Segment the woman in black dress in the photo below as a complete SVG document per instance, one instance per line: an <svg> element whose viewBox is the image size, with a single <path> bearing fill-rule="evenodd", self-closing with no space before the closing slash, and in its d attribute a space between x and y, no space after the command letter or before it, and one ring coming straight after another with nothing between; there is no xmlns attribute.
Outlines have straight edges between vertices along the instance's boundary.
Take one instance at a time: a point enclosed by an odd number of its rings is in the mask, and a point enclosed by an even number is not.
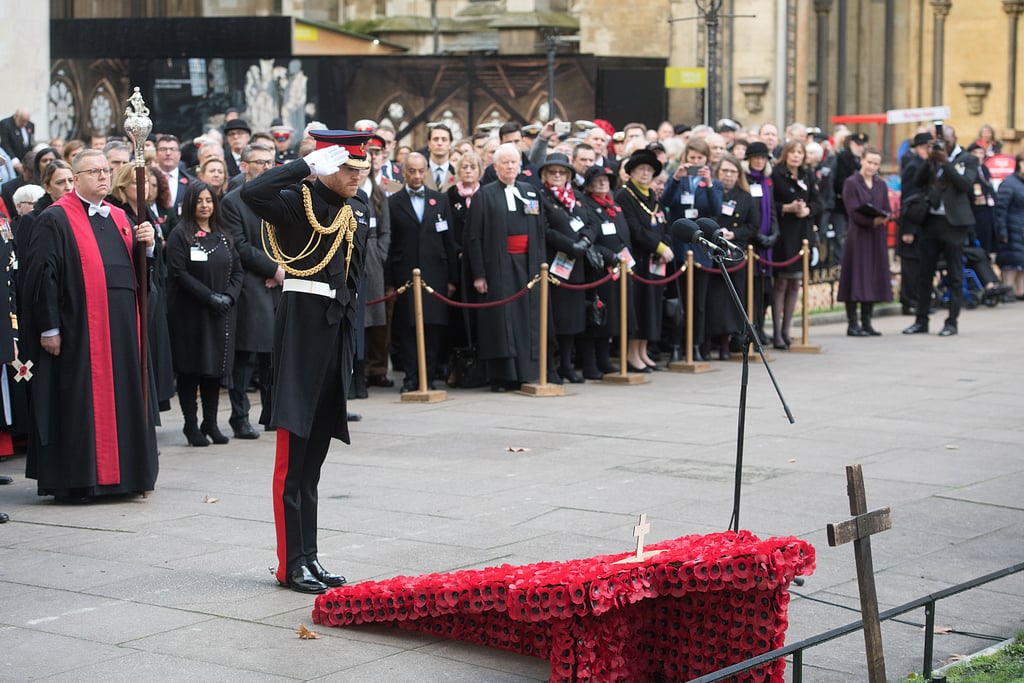
<svg viewBox="0 0 1024 683"><path fill-rule="evenodd" d="M812 247L816 241L813 216L821 212L821 206L814 171L805 164L806 154L803 143L798 140L791 140L784 145L780 158L780 163L774 167L772 174L773 191L780 233L778 240L773 249L773 261L778 262L788 261L799 253L804 239ZM776 268L772 308L773 330L773 346L777 349L788 349L792 343L790 329L802 281L803 268L801 258L789 265Z"/></svg>
<svg viewBox="0 0 1024 683"><path fill-rule="evenodd" d="M235 302L242 287L243 271L229 232L220 222L217 197L204 182L189 183L182 205L182 218L168 239L167 256L169 279L168 305L173 359L177 377L177 390L184 418L184 432L191 446L208 446L208 438L217 444L226 444L229 439L220 432L217 423L217 410L221 383L230 381L234 352ZM197 390L202 394L203 424L197 424Z"/></svg>
<svg viewBox="0 0 1024 683"><path fill-rule="evenodd" d="M623 165L628 180L615 196L615 201L622 209L630 229L630 237L635 250L633 272L646 279L659 279L665 277L674 257L671 247L665 215L649 183L662 171L662 164L651 150L639 150L630 156ZM665 286L639 284L634 299L636 305L638 329L635 337L628 341L627 364L629 370L635 372L651 372L657 367L647 353L648 340L660 340L662 332L663 296Z"/></svg>

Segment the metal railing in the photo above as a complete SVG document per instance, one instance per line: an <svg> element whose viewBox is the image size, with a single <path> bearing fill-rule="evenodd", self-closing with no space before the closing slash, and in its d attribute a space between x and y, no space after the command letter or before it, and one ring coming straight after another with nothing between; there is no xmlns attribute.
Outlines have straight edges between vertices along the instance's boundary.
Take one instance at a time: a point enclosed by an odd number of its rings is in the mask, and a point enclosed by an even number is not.
<svg viewBox="0 0 1024 683"><path fill-rule="evenodd" d="M880 612L879 619L883 622L920 607L925 607L925 637L922 673L925 679L931 678L932 668L936 602L990 582L1020 572L1024 569L1024 561L976 578L924 596L899 606ZM792 655L792 683L802 683L803 651L807 649L863 629L862 619L840 627L824 632L722 669L716 672L693 679L688 683L712 683L724 680L763 664Z"/></svg>

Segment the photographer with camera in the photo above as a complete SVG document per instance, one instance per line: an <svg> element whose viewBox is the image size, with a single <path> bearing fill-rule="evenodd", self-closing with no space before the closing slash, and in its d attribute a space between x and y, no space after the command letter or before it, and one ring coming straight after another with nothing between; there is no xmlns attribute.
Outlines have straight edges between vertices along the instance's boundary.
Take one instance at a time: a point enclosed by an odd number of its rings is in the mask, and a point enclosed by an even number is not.
<svg viewBox="0 0 1024 683"><path fill-rule="evenodd" d="M916 177L916 186L923 188L928 198L928 214L915 238L920 258L920 266L915 324L903 330L904 334L928 334L929 310L927 303L931 300L933 279L940 254L944 258L947 268L950 293L948 315L939 336L950 336L958 334L958 318L963 299L962 249L968 228L975 222L970 203L971 193L978 174L979 161L976 157L957 145L955 130L936 121L936 134L927 159L921 166Z"/></svg>

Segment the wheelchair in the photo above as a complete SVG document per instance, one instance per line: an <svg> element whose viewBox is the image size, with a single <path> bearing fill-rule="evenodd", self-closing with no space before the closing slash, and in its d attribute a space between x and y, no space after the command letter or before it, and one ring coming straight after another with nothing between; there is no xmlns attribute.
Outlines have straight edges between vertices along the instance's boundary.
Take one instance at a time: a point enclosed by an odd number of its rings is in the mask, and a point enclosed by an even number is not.
<svg viewBox="0 0 1024 683"><path fill-rule="evenodd" d="M998 297L988 295L981 280L975 270L962 263L961 267L963 271L963 307L967 309L974 309L981 305L995 307L999 301ZM940 260L937 265L939 276L938 282L933 289L933 303L942 308L948 308L951 294L948 275L948 267L944 261Z"/></svg>

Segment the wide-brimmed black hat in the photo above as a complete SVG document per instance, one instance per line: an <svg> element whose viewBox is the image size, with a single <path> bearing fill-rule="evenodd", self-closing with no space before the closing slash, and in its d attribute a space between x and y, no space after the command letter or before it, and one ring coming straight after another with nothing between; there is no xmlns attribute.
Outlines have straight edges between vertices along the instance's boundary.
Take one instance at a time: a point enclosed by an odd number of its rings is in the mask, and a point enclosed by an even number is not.
<svg viewBox="0 0 1024 683"><path fill-rule="evenodd" d="M554 166L559 166L565 168L571 176L575 171L566 155L559 153L551 153L539 167L538 171L541 173L547 168Z"/></svg>
<svg viewBox="0 0 1024 683"><path fill-rule="evenodd" d="M590 184L595 179L602 176L608 177L611 184L614 185L617 178L615 171L611 168L600 165L593 165L584 173L584 187Z"/></svg>
<svg viewBox="0 0 1024 683"><path fill-rule="evenodd" d="M654 170L655 177L662 172L663 165L658 159L654 152L646 149L642 149L633 153L625 163L625 169L627 174L631 174L637 166L645 164L651 166Z"/></svg>
<svg viewBox="0 0 1024 683"><path fill-rule="evenodd" d="M763 156L761 157L771 158L771 154L767 146L764 142L756 140L748 144L744 156L748 159L752 157Z"/></svg>
<svg viewBox="0 0 1024 683"><path fill-rule="evenodd" d="M228 121L224 124L224 130L225 134L233 130L243 130L252 135L252 130L246 120L241 118L236 118Z"/></svg>

